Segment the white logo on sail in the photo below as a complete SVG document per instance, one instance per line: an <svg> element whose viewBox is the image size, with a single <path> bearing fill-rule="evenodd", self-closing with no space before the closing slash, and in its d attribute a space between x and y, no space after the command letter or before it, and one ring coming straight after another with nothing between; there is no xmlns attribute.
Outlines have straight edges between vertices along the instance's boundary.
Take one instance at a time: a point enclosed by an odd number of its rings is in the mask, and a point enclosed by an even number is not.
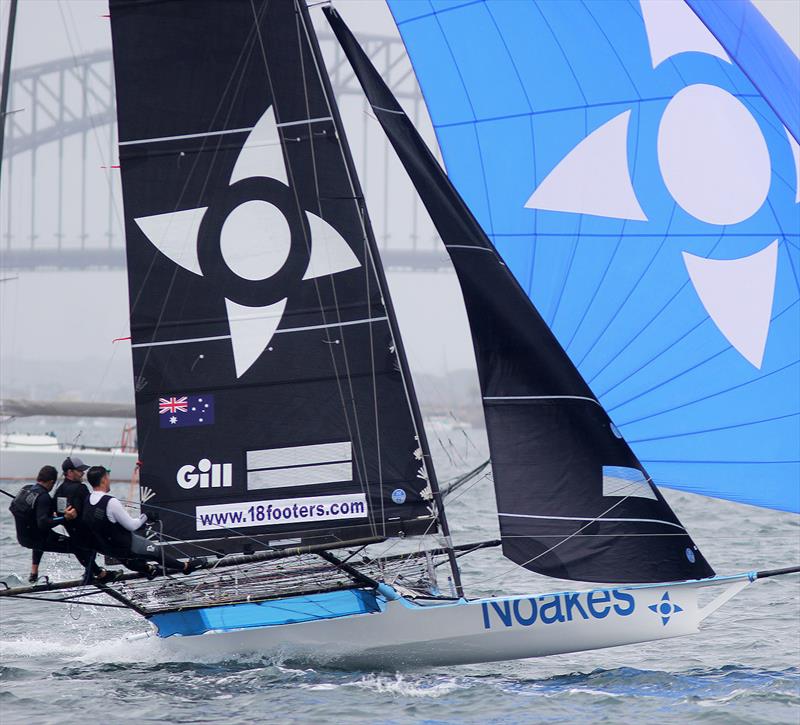
<svg viewBox="0 0 800 725"><path fill-rule="evenodd" d="M205 458L200 460L196 466L191 464L182 466L177 472L176 481L181 488L189 490L196 487L203 488L214 488L233 487L232 463L214 463Z"/></svg>
<svg viewBox="0 0 800 725"><path fill-rule="evenodd" d="M242 281L256 282L270 279L281 270L289 257L292 243L290 227L284 214L275 204L263 199L247 199L231 209L224 221L220 233L220 253L225 265ZM136 218L136 223L157 249L181 268L204 277L198 249L198 235L208 206ZM237 378L241 377L256 361L267 348L281 321L288 298L263 306L241 305L226 297L225 301ZM251 179L269 179L289 187L279 132L271 106L251 130L231 173L229 185ZM344 238L321 217L304 210L311 241L308 261L302 280L308 280L361 267L360 262ZM311 119L310 123L330 119ZM280 126L298 125L290 122ZM271 177L263 176L266 169Z"/></svg>

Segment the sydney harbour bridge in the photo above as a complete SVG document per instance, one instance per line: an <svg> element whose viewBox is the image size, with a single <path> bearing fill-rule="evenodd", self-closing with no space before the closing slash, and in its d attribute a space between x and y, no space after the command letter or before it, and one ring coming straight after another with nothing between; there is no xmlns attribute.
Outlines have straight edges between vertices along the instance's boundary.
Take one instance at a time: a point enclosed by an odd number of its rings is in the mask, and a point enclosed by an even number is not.
<svg viewBox="0 0 800 725"><path fill-rule="evenodd" d="M123 223L117 148L114 83L111 50L101 50L12 69L0 195L0 265L5 270L66 270L121 269L125 266ZM332 34L320 34L320 41L339 102L385 264L393 269L434 270L446 267L445 257L430 222L364 100L361 89ZM427 140L433 140L422 98L400 38L364 35L359 37L370 58L416 123L428 124Z"/></svg>

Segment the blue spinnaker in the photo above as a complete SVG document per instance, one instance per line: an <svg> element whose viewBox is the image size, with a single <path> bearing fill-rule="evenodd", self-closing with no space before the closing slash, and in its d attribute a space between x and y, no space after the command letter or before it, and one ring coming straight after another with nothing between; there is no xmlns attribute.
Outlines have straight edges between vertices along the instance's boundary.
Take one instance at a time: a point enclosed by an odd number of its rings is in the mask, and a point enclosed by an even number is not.
<svg viewBox="0 0 800 725"><path fill-rule="evenodd" d="M449 175L506 261L653 478L660 485L783 510L800 511L800 177L796 84L799 62L766 22L746 22L749 4L675 0L552 2L541 0L388 0L419 78Z"/></svg>

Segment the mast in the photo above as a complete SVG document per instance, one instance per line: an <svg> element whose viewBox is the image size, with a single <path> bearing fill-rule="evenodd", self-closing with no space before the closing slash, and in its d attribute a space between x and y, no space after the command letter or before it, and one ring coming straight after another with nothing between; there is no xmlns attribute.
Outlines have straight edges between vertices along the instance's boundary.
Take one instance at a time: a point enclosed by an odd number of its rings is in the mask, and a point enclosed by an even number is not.
<svg viewBox="0 0 800 725"><path fill-rule="evenodd" d="M346 138L346 134L314 29L305 0L296 0L309 44L313 53L336 131L341 140L341 148L354 196L359 206L362 226L367 243L374 271L381 287L393 342L410 407L422 456L423 467L429 483L445 542L454 585L459 598L464 595L461 579L444 505L411 374L385 274L371 224L367 212L363 194Z"/></svg>
<svg viewBox="0 0 800 725"><path fill-rule="evenodd" d="M9 93L13 43L14 38L17 7L17 0L11 0L8 23L2 81L2 88L0 92L0 172L2 169L2 164L4 144L5 126Z"/></svg>

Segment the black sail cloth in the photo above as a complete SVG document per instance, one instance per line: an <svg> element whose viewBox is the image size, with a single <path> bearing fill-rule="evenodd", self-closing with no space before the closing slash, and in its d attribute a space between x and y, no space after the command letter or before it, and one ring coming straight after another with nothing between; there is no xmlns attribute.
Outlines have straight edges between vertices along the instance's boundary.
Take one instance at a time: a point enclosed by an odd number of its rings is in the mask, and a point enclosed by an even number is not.
<svg viewBox="0 0 800 725"><path fill-rule="evenodd" d="M400 374L383 290L365 236L363 205L347 171L345 147L315 58L313 37L295 0L163 1L110 0L125 218L134 375L144 511L161 516L166 536L229 552L257 548L264 542L300 538L313 543L434 530L429 488L421 470L411 399Z"/></svg>
<svg viewBox="0 0 800 725"><path fill-rule="evenodd" d="M706 578L714 573L656 487L509 270L337 12L331 8L323 9L378 118L427 209L451 257L461 285L475 349L485 411L504 554L514 562L539 573L573 580L629 583Z"/></svg>

